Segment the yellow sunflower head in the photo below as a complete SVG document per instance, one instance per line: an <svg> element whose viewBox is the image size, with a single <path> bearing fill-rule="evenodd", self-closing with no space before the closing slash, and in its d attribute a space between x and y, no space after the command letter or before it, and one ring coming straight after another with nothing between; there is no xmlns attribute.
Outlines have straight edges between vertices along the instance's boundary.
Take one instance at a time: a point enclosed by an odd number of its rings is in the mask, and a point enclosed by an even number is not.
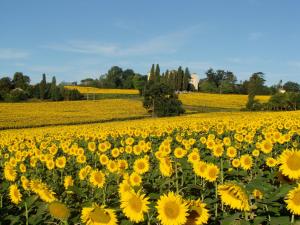
<svg viewBox="0 0 300 225"><path fill-rule="evenodd" d="M286 197L285 201L287 204L287 209L292 213L296 215L300 215L300 184L298 184L298 186L293 189L289 191Z"/></svg>
<svg viewBox="0 0 300 225"><path fill-rule="evenodd" d="M210 214L209 216L209 212L206 208L206 204L201 202L201 200L199 199L197 200L192 200L188 201L189 214L187 218L186 225L199 225L206 224L208 221Z"/></svg>
<svg viewBox="0 0 300 225"><path fill-rule="evenodd" d="M221 199L222 202L226 205L227 205L233 209L237 209L243 211L249 211L250 209L250 207L248 197L243 188L236 184L232 183L225 183L225 184L218 186L218 195L220 195Z"/></svg>
<svg viewBox="0 0 300 225"><path fill-rule="evenodd" d="M107 209L103 206L99 206L96 204L94 204L90 207L84 207L82 210L81 215L81 219L83 223L90 225L117 225L118 223L118 221L114 210L110 209Z"/></svg>
<svg viewBox="0 0 300 225"><path fill-rule="evenodd" d="M291 179L299 179L300 177L300 151L294 150L285 150L280 156L279 158L280 168L279 168L283 175L284 175L290 178Z"/></svg>
<svg viewBox="0 0 300 225"><path fill-rule="evenodd" d="M188 210L187 204L183 201L181 196L173 193L174 192L170 192L167 194L165 194L161 196L157 203L156 210L157 208L158 214L157 218L160 220L162 225L181 225L187 222Z"/></svg>
<svg viewBox="0 0 300 225"><path fill-rule="evenodd" d="M68 219L70 215L70 211L68 207L65 204L55 201L49 204L48 205L48 209L51 216L58 219L62 220L66 220Z"/></svg>

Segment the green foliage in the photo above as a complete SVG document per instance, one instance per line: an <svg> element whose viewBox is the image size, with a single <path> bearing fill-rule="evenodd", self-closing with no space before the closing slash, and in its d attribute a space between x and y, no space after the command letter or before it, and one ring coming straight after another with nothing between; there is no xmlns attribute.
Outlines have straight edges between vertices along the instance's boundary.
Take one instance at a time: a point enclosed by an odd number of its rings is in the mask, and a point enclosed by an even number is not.
<svg viewBox="0 0 300 225"><path fill-rule="evenodd" d="M16 72L13 77L12 84L13 82L13 87L15 88L19 88L25 91L28 89L30 83L30 79L29 76L23 75L23 73L21 72Z"/></svg>
<svg viewBox="0 0 300 225"><path fill-rule="evenodd" d="M27 100L28 97L25 91L19 88L17 88L12 90L7 94L6 94L4 98L6 100L4 101L13 102L18 102L22 101Z"/></svg>
<svg viewBox="0 0 300 225"><path fill-rule="evenodd" d="M47 85L46 80L46 76L47 75L43 74L42 81L40 83L40 92L39 90L40 94L40 99L42 99L42 100L46 98L46 87Z"/></svg>
<svg viewBox="0 0 300 225"><path fill-rule="evenodd" d="M145 88L143 105L148 111L152 113L153 116L163 117L164 116L175 116L184 113L184 109L182 107L182 103L178 99L177 95L175 93L174 89L172 89L167 85L163 83L155 83L151 80L146 86Z"/></svg>
<svg viewBox="0 0 300 225"><path fill-rule="evenodd" d="M62 94L64 100L71 101L84 99L82 98L84 97L78 90L74 89L66 89L62 88L61 90L61 94Z"/></svg>
<svg viewBox="0 0 300 225"><path fill-rule="evenodd" d="M4 77L0 79L0 100L3 100L5 97L13 87L13 85L11 79L8 77Z"/></svg>
<svg viewBox="0 0 300 225"><path fill-rule="evenodd" d="M286 82L283 86L283 89L288 92L300 92L300 85L298 83L290 81Z"/></svg>
<svg viewBox="0 0 300 225"><path fill-rule="evenodd" d="M207 80L203 80L205 81L201 81L199 84L199 91L209 93L217 93L218 89L216 85L214 84L216 83L213 83Z"/></svg>

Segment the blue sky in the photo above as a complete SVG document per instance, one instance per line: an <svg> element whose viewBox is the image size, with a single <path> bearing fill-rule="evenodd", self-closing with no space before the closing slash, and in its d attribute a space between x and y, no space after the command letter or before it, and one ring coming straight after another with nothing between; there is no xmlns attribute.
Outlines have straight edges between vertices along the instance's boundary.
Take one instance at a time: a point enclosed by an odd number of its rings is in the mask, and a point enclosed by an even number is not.
<svg viewBox="0 0 300 225"><path fill-rule="evenodd" d="M154 0L150 1L142 0L113 0L109 1L91 0L53 0L49 1L31 0L22 1L12 0L0 0L0 76L11 75L16 71L21 71L30 76L33 82L40 81L42 72L50 76L55 75L58 81L78 81L89 76L95 78L104 73L113 65L117 65L123 68L131 68L142 74L147 74L152 63L159 63L162 70L176 68L180 65L189 67L190 71L198 74L200 78L204 78L204 73L209 67L234 71L239 80L247 79L253 72L263 71L266 75L267 83L272 84L277 83L280 79L284 81L291 80L300 82L300 1L294 0L218 0L203 1L197 0Z"/></svg>

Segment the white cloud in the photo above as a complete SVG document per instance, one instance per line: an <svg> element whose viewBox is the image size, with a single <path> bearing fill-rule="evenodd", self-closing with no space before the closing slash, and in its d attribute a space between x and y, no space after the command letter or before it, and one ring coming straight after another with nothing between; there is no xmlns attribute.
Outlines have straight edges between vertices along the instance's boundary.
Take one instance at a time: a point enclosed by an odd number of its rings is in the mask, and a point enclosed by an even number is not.
<svg viewBox="0 0 300 225"><path fill-rule="evenodd" d="M30 54L27 52L21 50L8 48L2 48L4 49L0 49L0 60L8 60L19 59L23 59L28 58Z"/></svg>
<svg viewBox="0 0 300 225"><path fill-rule="evenodd" d="M260 32L251 32L253 33L249 33L248 38L249 40L254 41L258 40L262 38L264 34Z"/></svg>
<svg viewBox="0 0 300 225"><path fill-rule="evenodd" d="M61 44L49 44L41 46L41 47L54 50L61 51L78 53L87 54L93 54L109 56L137 56L142 55L165 54L170 54L175 52L179 50L181 46L185 44L191 36L201 30L199 25L195 25L182 30L161 35L156 36L145 41L135 44L127 46L122 46L116 43L106 43L94 41L74 40Z"/></svg>

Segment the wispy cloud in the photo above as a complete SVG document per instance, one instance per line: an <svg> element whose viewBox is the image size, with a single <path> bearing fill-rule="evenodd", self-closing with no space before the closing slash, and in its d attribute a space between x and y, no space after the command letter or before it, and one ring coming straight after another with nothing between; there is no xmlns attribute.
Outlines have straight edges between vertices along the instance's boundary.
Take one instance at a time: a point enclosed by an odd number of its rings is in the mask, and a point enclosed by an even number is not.
<svg viewBox="0 0 300 225"><path fill-rule="evenodd" d="M0 50L0 60L8 60L19 59L23 59L28 58L30 54L28 52L16 49L7 48L3 48L1 49Z"/></svg>
<svg viewBox="0 0 300 225"><path fill-rule="evenodd" d="M289 61L287 64L290 66L300 68L300 61Z"/></svg>
<svg viewBox="0 0 300 225"><path fill-rule="evenodd" d="M259 32L252 32L248 34L248 39L252 41L255 41L260 39L265 35L263 33Z"/></svg>
<svg viewBox="0 0 300 225"><path fill-rule="evenodd" d="M31 72L44 73L48 74L46 73L62 73L70 71L72 68L73 67L63 66L57 66L41 65L33 65L28 68L28 70Z"/></svg>
<svg viewBox="0 0 300 225"><path fill-rule="evenodd" d="M119 45L118 43L106 43L94 41L72 40L62 44L49 44L41 46L44 48L60 51L79 53L86 54L95 54L109 56L137 56L142 55L165 54L170 54L175 52L179 50L189 39L193 35L201 30L199 26L192 26L185 29L178 31L160 35L156 36L144 41L134 44L126 46Z"/></svg>

